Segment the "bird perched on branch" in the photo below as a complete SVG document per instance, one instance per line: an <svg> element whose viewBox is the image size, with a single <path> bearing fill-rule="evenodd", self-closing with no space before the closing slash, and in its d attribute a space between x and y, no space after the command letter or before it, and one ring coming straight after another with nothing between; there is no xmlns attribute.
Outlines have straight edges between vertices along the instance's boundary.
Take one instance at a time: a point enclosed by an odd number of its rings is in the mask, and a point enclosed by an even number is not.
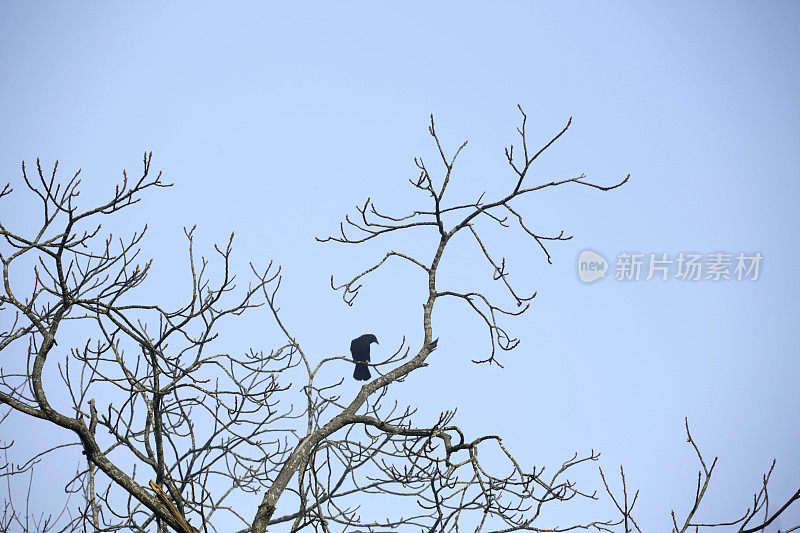
<svg viewBox="0 0 800 533"><path fill-rule="evenodd" d="M355 363L355 367L353 375L354 379L361 381L366 381L370 379L371 375L367 364L370 360L370 344L373 343L379 344L375 334L365 334L352 340L350 348L351 354Z"/></svg>

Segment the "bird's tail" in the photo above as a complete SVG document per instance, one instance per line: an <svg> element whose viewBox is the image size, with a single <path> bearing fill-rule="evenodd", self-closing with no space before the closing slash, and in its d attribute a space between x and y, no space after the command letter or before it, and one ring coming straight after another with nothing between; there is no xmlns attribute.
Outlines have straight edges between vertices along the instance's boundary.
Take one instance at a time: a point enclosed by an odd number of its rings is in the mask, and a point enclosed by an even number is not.
<svg viewBox="0 0 800 533"><path fill-rule="evenodd" d="M356 363L353 375L354 379L361 381L365 381L370 380L371 376L368 365L363 363Z"/></svg>

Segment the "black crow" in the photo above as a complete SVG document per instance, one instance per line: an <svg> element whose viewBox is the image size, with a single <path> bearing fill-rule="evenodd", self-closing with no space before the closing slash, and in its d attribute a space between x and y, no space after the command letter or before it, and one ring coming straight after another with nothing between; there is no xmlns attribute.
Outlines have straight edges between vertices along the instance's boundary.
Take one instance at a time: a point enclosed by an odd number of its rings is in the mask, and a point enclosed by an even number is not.
<svg viewBox="0 0 800 533"><path fill-rule="evenodd" d="M374 334L365 334L351 341L350 349L353 359L356 363L353 375L354 379L361 381L368 381L371 377L368 365L363 363L370 362L370 344L374 342L378 345L378 340Z"/></svg>

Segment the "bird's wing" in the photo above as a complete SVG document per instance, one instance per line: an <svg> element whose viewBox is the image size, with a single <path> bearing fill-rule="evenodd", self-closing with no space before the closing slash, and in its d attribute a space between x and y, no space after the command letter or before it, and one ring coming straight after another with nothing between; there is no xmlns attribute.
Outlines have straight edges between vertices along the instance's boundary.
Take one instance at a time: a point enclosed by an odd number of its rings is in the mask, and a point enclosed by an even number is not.
<svg viewBox="0 0 800 533"><path fill-rule="evenodd" d="M357 338L351 342L351 352L352 356L355 361L364 362L370 361L369 347L368 343L363 342L361 338Z"/></svg>

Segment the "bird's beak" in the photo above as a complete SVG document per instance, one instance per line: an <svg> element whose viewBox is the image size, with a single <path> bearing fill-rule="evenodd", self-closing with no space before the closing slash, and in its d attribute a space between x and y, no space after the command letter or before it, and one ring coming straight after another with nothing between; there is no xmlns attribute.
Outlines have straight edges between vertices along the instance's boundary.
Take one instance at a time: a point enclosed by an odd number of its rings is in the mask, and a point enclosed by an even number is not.
<svg viewBox="0 0 800 533"><path fill-rule="evenodd" d="M378 344L380 343L378 341L376 337L375 343Z"/></svg>

